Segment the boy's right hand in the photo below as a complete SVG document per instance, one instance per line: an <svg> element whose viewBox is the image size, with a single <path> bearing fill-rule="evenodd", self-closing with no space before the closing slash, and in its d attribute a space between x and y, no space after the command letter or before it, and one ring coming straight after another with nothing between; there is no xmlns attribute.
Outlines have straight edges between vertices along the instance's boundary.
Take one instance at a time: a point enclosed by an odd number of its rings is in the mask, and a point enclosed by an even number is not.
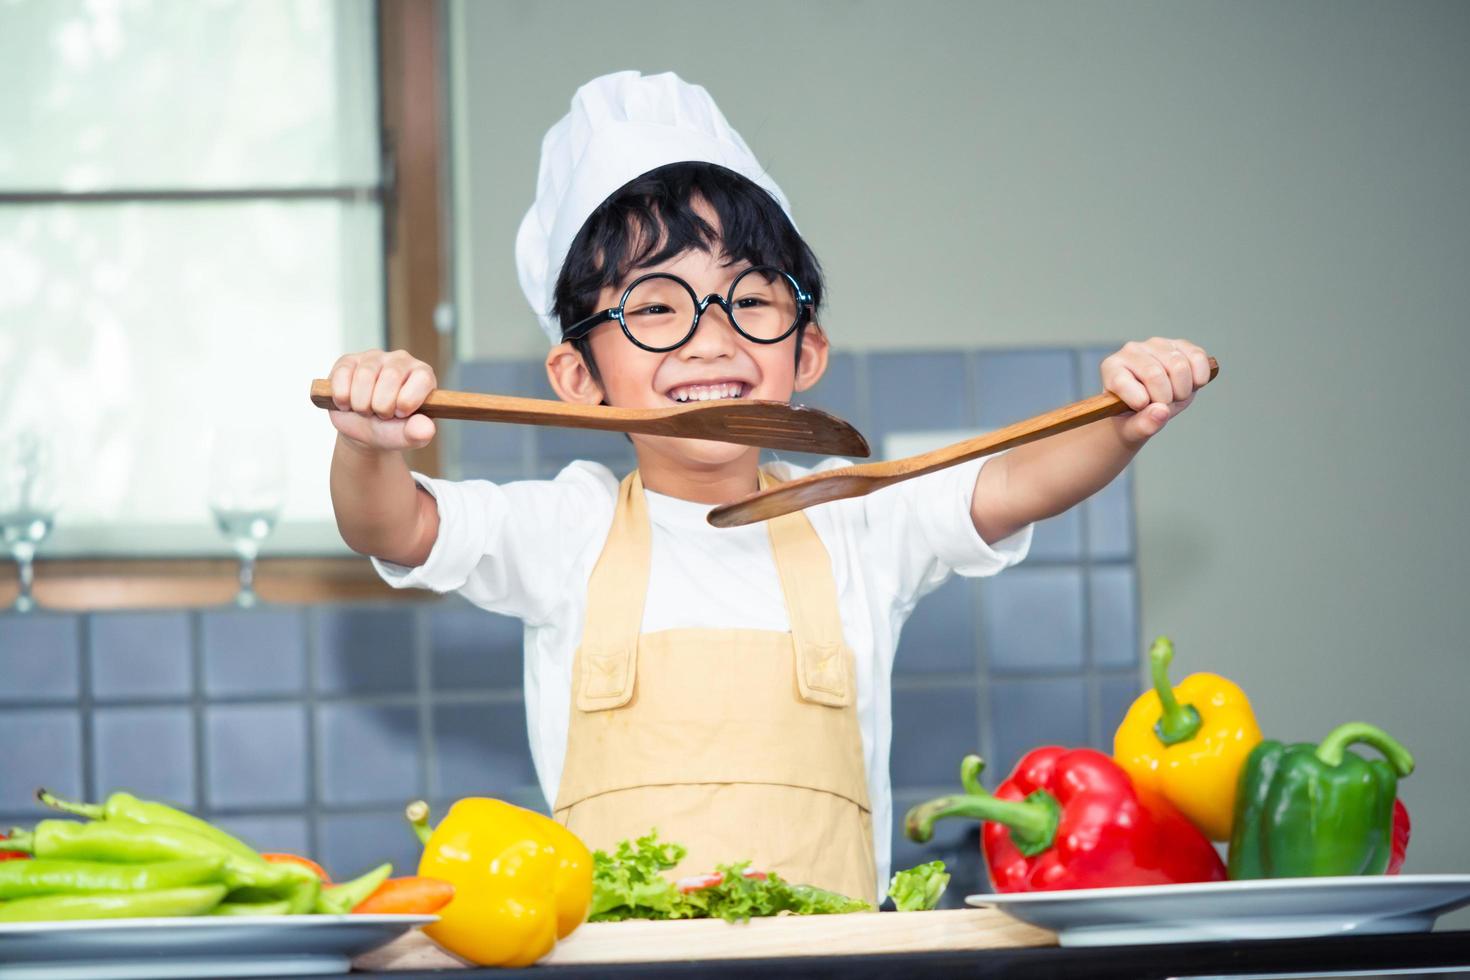
<svg viewBox="0 0 1470 980"><path fill-rule="evenodd" d="M330 374L332 397L338 410L328 410L332 423L346 440L365 450L386 451L420 448L428 444L435 436L435 423L425 415L414 414L438 384L431 365L414 358L404 350L389 352L370 350L341 357L334 364Z"/></svg>

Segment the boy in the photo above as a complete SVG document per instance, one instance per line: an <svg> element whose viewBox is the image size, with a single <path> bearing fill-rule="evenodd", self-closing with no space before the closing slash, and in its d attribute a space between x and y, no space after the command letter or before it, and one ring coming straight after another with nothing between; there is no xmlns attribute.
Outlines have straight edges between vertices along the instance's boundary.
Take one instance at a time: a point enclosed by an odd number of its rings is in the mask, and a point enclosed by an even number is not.
<svg viewBox="0 0 1470 980"><path fill-rule="evenodd" d="M654 828L690 849L681 874L744 858L792 879L876 902L888 875L890 675L899 629L917 600L951 574L990 575L1025 557L1032 522L1064 511L1108 484L1209 377L1205 353L1192 343L1158 339L1128 345L1102 363L1102 379L1135 413L886 489L750 527L718 530L704 522L709 508L805 471L784 462L762 469L752 446L632 435L639 468L621 481L601 465L576 461L551 481L453 483L410 474L400 451L432 440L434 423L413 413L437 383L431 368L403 352L345 355L331 372L338 436L330 483L341 533L394 586L456 591L478 605L525 621L525 688L532 754L553 813L592 847L605 848ZM563 401L637 408L716 398L788 399L818 382L827 364L820 267L790 219L785 199L704 91L674 77L622 72L588 82L544 141L537 196L516 240L521 283L553 345L546 363L551 387Z"/></svg>

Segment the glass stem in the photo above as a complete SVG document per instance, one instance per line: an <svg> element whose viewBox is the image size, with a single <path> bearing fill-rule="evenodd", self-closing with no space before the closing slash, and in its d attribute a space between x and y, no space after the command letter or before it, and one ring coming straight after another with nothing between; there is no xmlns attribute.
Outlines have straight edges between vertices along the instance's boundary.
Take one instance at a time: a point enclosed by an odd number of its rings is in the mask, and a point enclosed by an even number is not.
<svg viewBox="0 0 1470 980"><path fill-rule="evenodd" d="M30 542L19 542L11 548L18 567L19 590L13 608L19 612L28 612L35 608L32 592L34 576L33 563L35 548Z"/></svg>
<svg viewBox="0 0 1470 980"><path fill-rule="evenodd" d="M235 554L240 555L240 592L235 593L235 605L246 608L256 604L256 555L260 554L260 545L253 541L237 541L235 545Z"/></svg>
<svg viewBox="0 0 1470 980"><path fill-rule="evenodd" d="M253 606L257 598L253 586L256 556L252 551L241 555L239 574L239 582L240 588L236 600L238 605L245 607Z"/></svg>

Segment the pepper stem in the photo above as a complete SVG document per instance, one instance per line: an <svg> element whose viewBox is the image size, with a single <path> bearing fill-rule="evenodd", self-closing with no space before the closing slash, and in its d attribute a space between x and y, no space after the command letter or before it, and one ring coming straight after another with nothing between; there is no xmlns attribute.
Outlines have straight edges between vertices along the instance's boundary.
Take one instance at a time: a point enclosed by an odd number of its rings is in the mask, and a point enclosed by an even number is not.
<svg viewBox="0 0 1470 980"><path fill-rule="evenodd" d="M416 800L406 806L405 815L421 844L427 845L433 829L429 824L430 809L428 804L421 800Z"/></svg>
<svg viewBox="0 0 1470 980"><path fill-rule="evenodd" d="M1413 756L1403 745L1380 728L1363 722L1350 722L1342 725L1330 732L1319 745L1315 753L1318 759L1326 765L1335 767L1341 764L1347 747L1355 743L1368 744L1382 753L1400 777L1405 777L1412 773L1415 765Z"/></svg>
<svg viewBox="0 0 1470 980"><path fill-rule="evenodd" d="M104 810L101 805L70 801L57 797L42 787L36 791L36 798L44 805L55 810L83 817L87 819L98 820L104 818Z"/></svg>
<svg viewBox="0 0 1470 980"><path fill-rule="evenodd" d="M964 817L1003 824L1010 828L1011 838L1025 856L1033 856L1047 850L1054 841L1060 816L1060 806L1052 796L1044 791L1037 791L1022 801L1002 800L985 791L977 779L985 763L978 756L968 755L961 764L961 780L966 792L929 801L913 807L905 817L905 833L912 840L923 844L932 838L934 821L949 817Z"/></svg>
<svg viewBox="0 0 1470 980"><path fill-rule="evenodd" d="M1194 705L1180 705L1169 682L1168 671L1174 652L1172 642L1166 637L1160 636L1153 643L1149 652L1150 667L1153 686L1162 706L1162 715L1154 726L1155 735L1166 747L1192 739L1198 732L1202 724L1201 716Z"/></svg>

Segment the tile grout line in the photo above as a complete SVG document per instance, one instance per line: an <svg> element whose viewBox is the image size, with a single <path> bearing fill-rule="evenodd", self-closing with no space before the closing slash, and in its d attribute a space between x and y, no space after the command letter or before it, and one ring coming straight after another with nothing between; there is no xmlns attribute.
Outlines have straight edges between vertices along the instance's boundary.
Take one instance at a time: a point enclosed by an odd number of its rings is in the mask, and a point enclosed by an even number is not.
<svg viewBox="0 0 1470 980"><path fill-rule="evenodd" d="M970 588L970 599L974 613L972 617L972 652L975 658L975 677L973 695L977 713L976 750L982 759L993 760L996 735L990 700L992 688L988 651L985 640L985 606L981 581L977 579L968 583ZM972 350L965 350L964 357L967 409L968 420L977 425L980 417L979 365L978 355Z"/></svg>
<svg viewBox="0 0 1470 980"><path fill-rule="evenodd" d="M89 614L78 615L77 628L78 632L79 682L77 704L80 722L80 792L84 799L91 801L96 799L96 783L95 760L93 749L94 728L92 692L93 657L92 652L93 616Z"/></svg>
<svg viewBox="0 0 1470 980"><path fill-rule="evenodd" d="M1090 510L1085 504L1077 508L1079 521L1081 581L1081 621L1085 693L1088 718L1088 742L1101 749L1103 732L1101 686L1098 674L1094 644L1092 597L1092 549L1090 537ZM1078 391L1084 391L1083 356L1081 347L1072 350L1072 364Z"/></svg>
<svg viewBox="0 0 1470 980"><path fill-rule="evenodd" d="M412 655L415 667L419 731L418 752L420 769L417 781L417 787L421 799L428 800L434 797L438 789L435 762L436 749L433 730L434 706L432 695L432 675L429 609L415 609L412 613L414 622Z"/></svg>
<svg viewBox="0 0 1470 980"><path fill-rule="evenodd" d="M305 716L306 802L304 809L308 850L309 855L318 860L323 857L319 784L319 737L317 719L317 661L319 650L318 637L320 622L320 607L309 606L304 609L300 627L305 632L303 645L305 659L301 708Z"/></svg>
<svg viewBox="0 0 1470 980"><path fill-rule="evenodd" d="M199 812L207 817L211 808L209 789L205 729L205 700L203 635L204 631L203 618L206 613L194 611L189 614L189 629L191 686L190 713L194 760L193 775L195 784L193 804L197 807Z"/></svg>
<svg viewBox="0 0 1470 980"><path fill-rule="evenodd" d="M441 691L433 694L432 699L437 704L468 704L493 705L522 703L523 692L517 688L467 688L455 691ZM402 694L370 694L317 696L317 704L369 707L416 706L417 693ZM229 706L257 707L280 706L301 706L304 701L304 697L282 694L206 697L206 707ZM146 709L150 708L189 707L191 701L188 696L160 697L91 699L91 707L98 708ZM18 712L43 711L78 707L78 698L50 698L4 704L4 710Z"/></svg>

